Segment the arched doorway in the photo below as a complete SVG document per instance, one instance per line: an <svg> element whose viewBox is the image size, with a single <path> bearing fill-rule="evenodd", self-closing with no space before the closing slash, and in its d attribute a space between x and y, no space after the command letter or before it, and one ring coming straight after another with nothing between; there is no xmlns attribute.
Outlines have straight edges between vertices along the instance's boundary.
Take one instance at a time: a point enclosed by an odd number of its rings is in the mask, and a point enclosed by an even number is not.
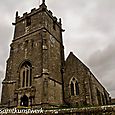
<svg viewBox="0 0 115 115"><path fill-rule="evenodd" d="M28 107L28 102L29 100L27 96L25 94L24 96L20 98L20 106L23 106Z"/></svg>

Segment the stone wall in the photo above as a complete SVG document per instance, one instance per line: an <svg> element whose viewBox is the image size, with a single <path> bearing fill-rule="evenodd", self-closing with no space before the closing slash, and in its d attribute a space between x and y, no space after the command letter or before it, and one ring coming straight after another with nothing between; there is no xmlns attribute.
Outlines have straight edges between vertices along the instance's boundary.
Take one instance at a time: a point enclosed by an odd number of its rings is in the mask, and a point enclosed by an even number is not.
<svg viewBox="0 0 115 115"><path fill-rule="evenodd" d="M109 104L109 93L107 91L96 78L92 73L88 67L83 63L71 52L67 58L65 63L64 80L64 92L65 100L66 104L69 104L73 106L80 105L105 105ZM71 83L70 83L73 78L77 80L79 88L79 95L72 95L71 92L72 91L71 87Z"/></svg>
<svg viewBox="0 0 115 115"><path fill-rule="evenodd" d="M109 106L104 106L90 107L76 108L64 108L50 109L47 110L46 108L45 110L41 108L37 109L29 109L19 108L17 109L19 113L15 113L15 115L24 115L29 113L29 115L111 115L115 115L115 105L107 105ZM36 113L32 114L30 114L28 111L30 110L36 110ZM9 108L4 108L0 107L0 111L1 109L2 111L6 109L7 109ZM23 113L19 112L22 110L24 111L25 109L25 113ZM11 114L11 113L8 114L7 112L7 115L11 115ZM12 115L14 114L12 112ZM15 108L14 111L16 110ZM10 107L9 109L11 109Z"/></svg>
<svg viewBox="0 0 115 115"><path fill-rule="evenodd" d="M45 4L41 4L39 9L32 9L30 13L24 13L22 17L18 16L18 13L16 13L16 19L14 24L15 26L14 37L12 42L10 46L10 55L7 62L6 76L3 82L2 99L2 105L7 104L7 106L10 101L10 105L16 106L20 106L20 101L22 96L26 94L29 99L29 101L32 101L32 105L38 106L44 104L49 103L51 104L55 102L55 104L62 104L62 77L61 73L62 61L64 61L62 56L63 55L61 50L63 50L62 47L63 47L62 36L61 19L58 23L56 16L55 18L51 12L52 11L47 10L47 6ZM27 74L25 74L21 72L22 66L25 62L30 63L31 67L31 76L31 81L29 78L25 80L24 78L30 76ZM31 82L31 85L27 85L23 86L22 83L26 84L26 83L28 79L30 84Z"/></svg>

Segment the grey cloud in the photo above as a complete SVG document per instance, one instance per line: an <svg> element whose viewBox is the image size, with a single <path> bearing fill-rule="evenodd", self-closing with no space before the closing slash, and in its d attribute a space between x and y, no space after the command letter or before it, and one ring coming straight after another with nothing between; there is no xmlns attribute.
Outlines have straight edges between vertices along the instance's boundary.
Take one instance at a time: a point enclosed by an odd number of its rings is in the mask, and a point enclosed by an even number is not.
<svg viewBox="0 0 115 115"><path fill-rule="evenodd" d="M115 50L115 42L110 44L109 44L106 48L102 50L98 50L92 54L89 58L87 64L88 62L89 68L90 66L92 70L98 78L98 79L102 80L101 81L107 88L110 92L110 93L113 92L114 92L115 95L115 82L114 78L115 72L115 52L114 54ZM112 96L114 96L113 93L112 94Z"/></svg>
<svg viewBox="0 0 115 115"><path fill-rule="evenodd" d="M1 83L4 77L4 72L0 70L0 83Z"/></svg>
<svg viewBox="0 0 115 115"><path fill-rule="evenodd" d="M3 25L5 26L1 26L3 24L0 23L0 56L1 60L0 58L0 64L1 68L5 68L5 63L6 59L8 56L9 49L9 45L11 41L12 37L12 28L11 28L8 26Z"/></svg>
<svg viewBox="0 0 115 115"><path fill-rule="evenodd" d="M113 90L112 92L111 90L111 95L114 96L115 94L115 90ZM114 98L113 96L112 98Z"/></svg>
<svg viewBox="0 0 115 115"><path fill-rule="evenodd" d="M112 69L114 65L112 64L115 63L115 59L114 61L115 57L115 52L114 54L115 50L115 44L113 43L114 44L109 44L106 48L102 50L98 50L91 55L89 59L89 63L88 61L89 65L91 65L96 68L97 67L98 68L99 67L106 67L107 65L107 68L112 66ZM102 68L104 69L106 68Z"/></svg>

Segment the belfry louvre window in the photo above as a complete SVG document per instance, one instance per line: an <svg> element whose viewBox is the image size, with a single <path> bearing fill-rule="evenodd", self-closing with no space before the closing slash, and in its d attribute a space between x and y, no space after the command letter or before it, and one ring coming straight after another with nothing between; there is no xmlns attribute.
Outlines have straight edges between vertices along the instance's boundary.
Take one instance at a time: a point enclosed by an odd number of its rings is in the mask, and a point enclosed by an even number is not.
<svg viewBox="0 0 115 115"><path fill-rule="evenodd" d="M20 77L21 85L20 83L21 87L28 87L32 85L31 82L32 84L32 75L31 64L29 62L25 62L21 67L20 73Z"/></svg>
<svg viewBox="0 0 115 115"><path fill-rule="evenodd" d="M26 27L31 25L31 17L27 17L26 20Z"/></svg>
<svg viewBox="0 0 115 115"><path fill-rule="evenodd" d="M70 86L71 94L72 96L76 96L79 95L79 85L76 79L74 78L73 77L70 81Z"/></svg>

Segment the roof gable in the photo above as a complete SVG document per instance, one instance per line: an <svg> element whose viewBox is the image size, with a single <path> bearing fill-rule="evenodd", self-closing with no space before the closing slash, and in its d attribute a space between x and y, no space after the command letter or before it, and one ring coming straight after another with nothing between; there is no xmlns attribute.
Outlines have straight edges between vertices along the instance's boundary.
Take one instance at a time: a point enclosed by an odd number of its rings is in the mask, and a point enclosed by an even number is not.
<svg viewBox="0 0 115 115"><path fill-rule="evenodd" d="M79 65L83 66L87 69L89 70L89 68L79 59L72 53L74 52L70 52L70 53L67 58L65 62L65 66L69 65L67 64L74 66Z"/></svg>

